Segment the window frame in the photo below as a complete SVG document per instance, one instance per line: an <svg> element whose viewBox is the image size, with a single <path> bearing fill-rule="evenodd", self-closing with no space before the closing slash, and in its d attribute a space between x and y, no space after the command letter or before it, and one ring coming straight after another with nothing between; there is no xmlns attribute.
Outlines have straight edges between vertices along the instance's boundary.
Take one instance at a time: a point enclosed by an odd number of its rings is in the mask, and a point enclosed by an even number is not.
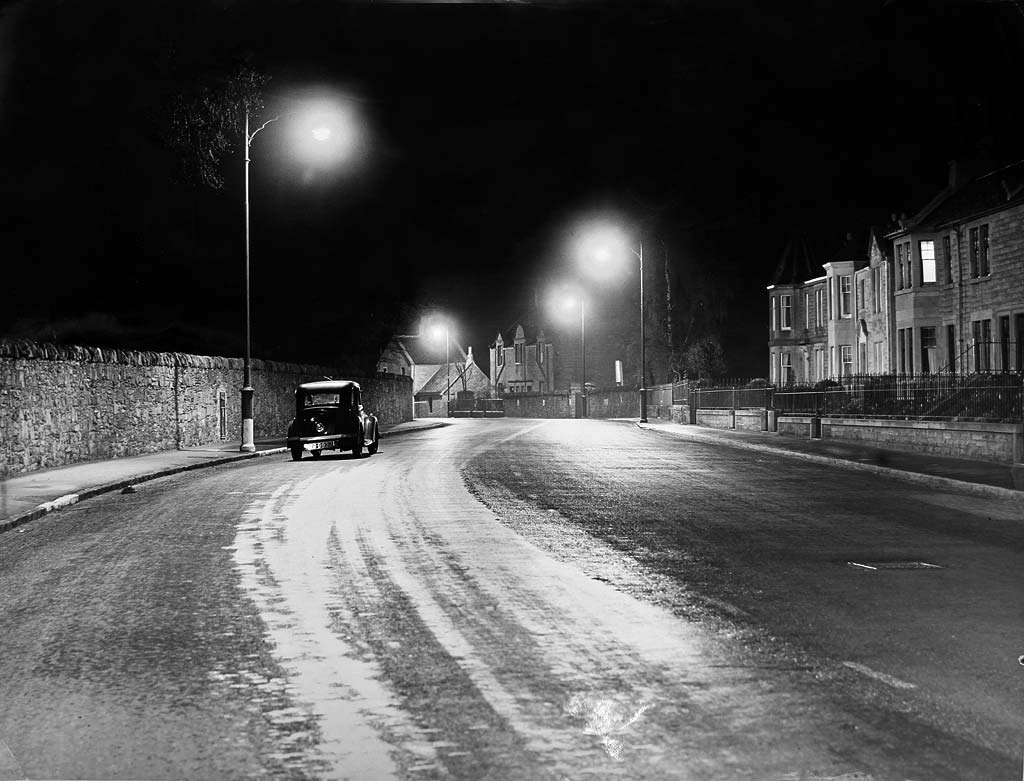
<svg viewBox="0 0 1024 781"><path fill-rule="evenodd" d="M937 271L934 240L921 240L918 242L919 256L919 263L921 284L924 285L937 283ZM926 244L929 251L926 255ZM928 278L930 269L930 279Z"/></svg>

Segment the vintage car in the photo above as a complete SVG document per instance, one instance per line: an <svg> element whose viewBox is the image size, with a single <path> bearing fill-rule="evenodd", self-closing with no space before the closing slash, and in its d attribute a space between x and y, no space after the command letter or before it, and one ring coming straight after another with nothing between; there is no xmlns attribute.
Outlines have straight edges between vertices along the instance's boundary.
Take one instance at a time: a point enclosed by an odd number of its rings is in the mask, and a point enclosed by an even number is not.
<svg viewBox="0 0 1024 781"><path fill-rule="evenodd" d="M377 452L379 445L378 419L372 414L365 412L361 402L361 386L355 381L326 380L300 384L295 392L296 414L288 430L287 445L294 460L300 460L306 450L316 459L326 450L349 450L358 458L364 450L371 455Z"/></svg>

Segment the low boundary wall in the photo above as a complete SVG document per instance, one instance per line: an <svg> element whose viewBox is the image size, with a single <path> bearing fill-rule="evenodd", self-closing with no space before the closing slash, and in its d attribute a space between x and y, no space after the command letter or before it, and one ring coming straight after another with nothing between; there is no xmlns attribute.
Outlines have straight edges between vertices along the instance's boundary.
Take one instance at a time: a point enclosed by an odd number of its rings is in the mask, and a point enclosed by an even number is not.
<svg viewBox="0 0 1024 781"><path fill-rule="evenodd" d="M0 339L0 477L85 461L121 457L210 443L222 439L237 440L241 430L240 390L243 377L243 359L237 358L117 350ZM413 419L412 378L394 374L357 378L336 367L255 360L251 362L256 438L283 437L294 413L294 390L297 384L329 376L353 378L362 384L364 408L377 414L383 423L396 423Z"/></svg>
<svg viewBox="0 0 1024 781"><path fill-rule="evenodd" d="M1024 463L1024 424L1005 424L955 421L948 422L833 418L821 418L821 438L914 452L1004 463Z"/></svg>

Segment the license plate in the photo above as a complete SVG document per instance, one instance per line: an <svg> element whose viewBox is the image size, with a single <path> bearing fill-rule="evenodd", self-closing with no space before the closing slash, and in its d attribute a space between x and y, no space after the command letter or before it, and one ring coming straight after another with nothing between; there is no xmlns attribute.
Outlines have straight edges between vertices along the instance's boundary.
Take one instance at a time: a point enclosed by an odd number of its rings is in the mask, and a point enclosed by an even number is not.
<svg viewBox="0 0 1024 781"><path fill-rule="evenodd" d="M303 447L307 450L317 450L326 449L334 446L334 442L328 441L321 442L306 443Z"/></svg>

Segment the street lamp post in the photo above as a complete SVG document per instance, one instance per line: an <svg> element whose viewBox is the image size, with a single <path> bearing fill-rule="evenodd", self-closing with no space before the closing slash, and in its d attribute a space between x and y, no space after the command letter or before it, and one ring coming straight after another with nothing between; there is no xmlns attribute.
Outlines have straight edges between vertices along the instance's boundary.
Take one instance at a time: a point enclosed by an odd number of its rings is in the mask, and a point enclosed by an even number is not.
<svg viewBox="0 0 1024 781"><path fill-rule="evenodd" d="M645 324L644 291L643 249L641 240L639 244L639 251L633 250L639 261L640 303L640 368L641 372L640 387L640 423L648 423L647 414L646 365L645 346Z"/></svg>
<svg viewBox="0 0 1024 781"><path fill-rule="evenodd" d="M575 253L579 259L597 270L596 274L606 275L612 265L611 260L617 256L621 257L626 248L639 259L640 310L640 423L647 423L646 350L643 251L642 241L638 243L638 248L634 249L621 229L612 222L601 220L585 223L575 234Z"/></svg>
<svg viewBox="0 0 1024 781"><path fill-rule="evenodd" d="M586 383L586 353L585 330L585 300L581 295L580 300L580 309L581 319L580 323L581 329L581 383L583 399L583 411L584 417L588 417L588 399Z"/></svg>
<svg viewBox="0 0 1024 781"><path fill-rule="evenodd" d="M244 290L244 313L243 336L244 347L243 362L243 384L241 390L242 434L240 452L252 452L256 449L254 441L254 391L251 374L251 311L250 256L251 245L250 232L250 150L254 138L271 123L300 113L301 109L271 117L250 133L250 114L246 109L244 120L244 215L245 237ZM317 143L318 148L326 150L326 156L317 157L317 163L333 162L347 154L353 142L351 136L335 140L330 126L318 124L312 128L312 137ZM351 121L346 115L330 108L327 102L317 101L306 108L334 124ZM311 118L320 121L321 117L311 114Z"/></svg>
<svg viewBox="0 0 1024 781"><path fill-rule="evenodd" d="M244 345L243 364L243 385L241 390L242 431L241 452L254 452L256 448L254 442L254 423L253 412L254 390L251 384L251 305L250 282L250 227L249 182L250 146L255 133L249 134L249 114L247 110L245 116L244 193L245 253L244 276L244 315L243 338Z"/></svg>
<svg viewBox="0 0 1024 781"><path fill-rule="evenodd" d="M446 413L446 417L450 417L450 370L451 366L450 359L450 343L449 338L450 328L449 323L446 319L445 324L445 340L446 362L446 392L447 398Z"/></svg>

